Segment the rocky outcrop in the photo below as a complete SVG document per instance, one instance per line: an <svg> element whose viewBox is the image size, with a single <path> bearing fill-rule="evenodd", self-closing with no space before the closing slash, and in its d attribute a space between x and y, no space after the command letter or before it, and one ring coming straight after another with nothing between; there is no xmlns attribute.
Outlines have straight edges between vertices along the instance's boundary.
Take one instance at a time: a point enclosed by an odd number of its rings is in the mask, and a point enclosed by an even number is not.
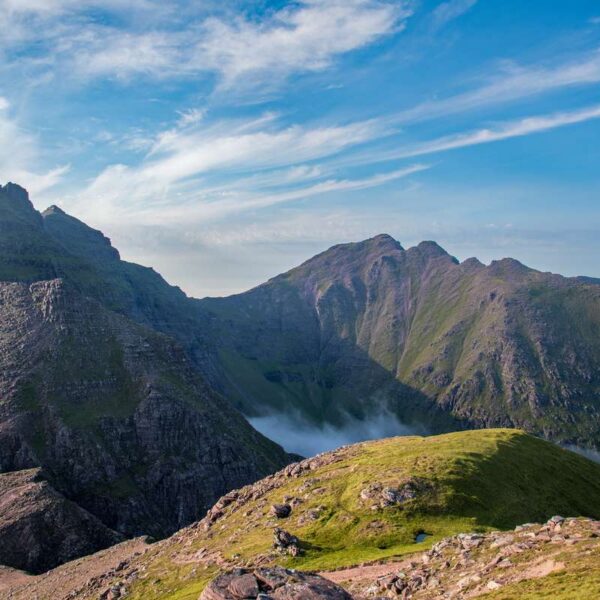
<svg viewBox="0 0 600 600"><path fill-rule="evenodd" d="M123 537L105 526L100 520L67 499L53 488L43 477L38 469L0 474L0 564L34 573L39 573L85 554L89 554L122 541Z"/></svg>
<svg viewBox="0 0 600 600"><path fill-rule="evenodd" d="M544 524L527 524L519 526L513 531L500 531L483 534L462 534L441 540L428 551L399 563L344 570L328 575L333 581L349 581L348 588L356 599L382 598L401 598L405 600L424 600L455 599L479 597L496 590L504 590L505 597L518 597L518 591L511 592L512 587L523 582L539 580L558 572L565 573L591 562L592 574L598 569L593 558L600 548L600 522L589 519L564 518L557 515ZM540 597L552 597L557 590L540 583L537 588ZM569 589L567 582L558 580L558 585L561 590ZM586 575L580 575L582 582Z"/></svg>
<svg viewBox="0 0 600 600"><path fill-rule="evenodd" d="M363 489L360 494L360 500L373 509L389 507L397 505L401 505L415 499L424 494L433 492L434 488L430 481L416 477L412 477L396 486L384 486L380 483L376 482Z"/></svg>
<svg viewBox="0 0 600 600"><path fill-rule="evenodd" d="M254 570L238 569L222 574L209 584L200 597L200 600L344 600L352 600L351 596L342 588L334 584L330 581L316 574L289 570L281 568L259 568Z"/></svg>

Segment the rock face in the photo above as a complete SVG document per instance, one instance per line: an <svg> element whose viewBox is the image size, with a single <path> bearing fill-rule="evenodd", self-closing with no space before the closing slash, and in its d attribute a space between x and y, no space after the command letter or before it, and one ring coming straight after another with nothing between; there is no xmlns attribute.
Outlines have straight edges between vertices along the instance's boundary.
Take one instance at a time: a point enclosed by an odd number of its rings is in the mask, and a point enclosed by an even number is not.
<svg viewBox="0 0 600 600"><path fill-rule="evenodd" d="M173 339L148 327L150 306L174 306L185 295L174 290L168 303L123 283L127 278L109 280L112 272L96 268L101 261L119 261L118 254L99 232L70 239L90 252L71 253L46 230L44 219L33 209L24 190L11 184L0 188L0 408L0 474L42 467L50 487L99 519L107 527L127 536L148 534L160 538L203 516L216 499L231 489L249 483L285 465L290 460L281 448L257 433L229 403L211 390L181 345ZM87 542L70 543L68 529L56 529L65 535L65 545L83 553L105 545L91 529L82 526L81 537L90 536ZM37 536L15 538L23 553L41 557L45 547L42 543L24 547ZM75 555L63 550L45 558L50 562ZM149 275L160 289L173 290L156 275ZM31 558L32 569L46 568L44 561ZM127 315L139 309L143 326ZM68 218L54 208L46 218ZM14 521L15 531L29 527L27 519L21 524ZM125 274L133 274L147 271L139 268ZM18 559L18 565L27 564L27 559ZM96 244L89 248L90 235ZM15 545L15 557L22 555Z"/></svg>
<svg viewBox="0 0 600 600"><path fill-rule="evenodd" d="M254 570L237 569L223 574L210 583L201 595L199 600L349 600L353 599L344 589L316 574L289 570L276 568L258 568Z"/></svg>
<svg viewBox="0 0 600 600"><path fill-rule="evenodd" d="M312 422L340 424L348 414L362 419L388 411L407 425L423 425L430 431L479 427L518 427L559 442L594 447L600 444L600 287L597 280L564 277L532 270L509 258L485 266L473 258L460 263L431 241L406 250L389 236L382 235L363 242L337 246L244 294L200 302L206 311L212 314L210 344L215 350L211 370L220 388L251 416L288 410Z"/></svg>
<svg viewBox="0 0 600 600"><path fill-rule="evenodd" d="M66 498L50 486L43 478L38 469L0 474L0 564L36 573L44 571L82 555L91 553L122 541L123 537L106 527L101 521Z"/></svg>
<svg viewBox="0 0 600 600"><path fill-rule="evenodd" d="M222 398L215 396L191 367L182 351L170 339L134 324L73 291L60 280L46 282L0 284L0 365L3 378L0 382L0 470L9 471L42 466L57 489L100 518L107 525L127 535L149 534L161 537L201 516L216 498L232 488L248 482L286 462L284 452L254 431Z"/></svg>

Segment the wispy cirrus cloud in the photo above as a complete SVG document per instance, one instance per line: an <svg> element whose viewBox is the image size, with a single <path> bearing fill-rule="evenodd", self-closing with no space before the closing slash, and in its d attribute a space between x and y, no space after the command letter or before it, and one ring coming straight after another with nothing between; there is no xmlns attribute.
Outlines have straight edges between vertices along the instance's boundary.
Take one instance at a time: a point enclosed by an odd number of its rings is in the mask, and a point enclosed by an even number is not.
<svg viewBox="0 0 600 600"><path fill-rule="evenodd" d="M370 44L385 36L400 30L411 13L407 2L382 0L304 0L290 4L257 20L240 11L214 10L216 2L192 4L184 2L161 3L150 0L140 0L127 4L118 1L28 0L0 0L0 50L8 54L26 44L33 45L43 51L36 55L18 53L13 59L16 63L86 80L101 77L130 78L138 75L162 79L202 74L217 74L223 88L244 82L252 88L267 83L272 87L294 72L319 71L330 67L337 57ZM114 19L97 18L97 14L120 14L126 25L114 25Z"/></svg>
<svg viewBox="0 0 600 600"><path fill-rule="evenodd" d="M595 105L576 110L534 116L498 123L492 126L444 136L431 140L390 150L374 150L367 152L358 152L324 163L331 168L336 168L379 163L418 157L474 146L498 142L514 138L537 134L580 123L600 119L600 105Z"/></svg>
<svg viewBox="0 0 600 600"><path fill-rule="evenodd" d="M267 113L253 120L219 121L210 125L185 119L175 127L158 133L149 151L136 166L114 164L103 170L78 196L77 209L99 220L107 216L112 219L118 213L134 214L147 221L168 219L175 220L212 219L235 212L261 208L336 191L350 191L374 187L425 170L425 165L414 165L361 178L341 177L331 170L326 170L313 163L390 134L376 121L362 121L341 125L318 126L282 125L276 115Z"/></svg>
<svg viewBox="0 0 600 600"><path fill-rule="evenodd" d="M253 76L252 86L262 84L266 74L271 81L287 75L291 71L316 71L326 69L337 56L362 47L403 27L405 20L413 13L405 2L388 3L377 0L306 0L298 5L285 8L275 13L269 21L257 23L247 19L238 19L232 22L215 19L208 20L204 23L202 35L194 53L193 62L206 68L219 72L223 78L222 85L229 87L235 82L248 76Z"/></svg>
<svg viewBox="0 0 600 600"><path fill-rule="evenodd" d="M517 137L522 137L600 118L600 104L578 110L530 117L499 124L495 127L485 128L463 133L443 137L399 151L393 151L385 155L379 155L379 160L387 160L416 157L455 149L501 141Z"/></svg>
<svg viewBox="0 0 600 600"><path fill-rule="evenodd" d="M437 30L441 28L451 21L461 16L473 8L477 4L478 0L449 0L437 6L432 15L432 20L433 28Z"/></svg>
<svg viewBox="0 0 600 600"><path fill-rule="evenodd" d="M435 100L425 101L394 116L393 121L397 123L406 124L442 117L481 108L488 108L509 102L579 86L588 86L600 83L600 48L550 66L532 65L524 66L513 64L505 65L502 70L482 85L462 93Z"/></svg>

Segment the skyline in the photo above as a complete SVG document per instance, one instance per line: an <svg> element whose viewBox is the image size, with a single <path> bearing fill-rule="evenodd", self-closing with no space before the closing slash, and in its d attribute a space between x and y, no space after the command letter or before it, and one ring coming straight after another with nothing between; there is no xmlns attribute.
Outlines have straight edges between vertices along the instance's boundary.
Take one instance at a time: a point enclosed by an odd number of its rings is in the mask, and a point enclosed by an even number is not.
<svg viewBox="0 0 600 600"><path fill-rule="evenodd" d="M283 2L232 2L225 8L211 1L192 8L187 3L138 0L134 3L60 0L0 0L0 182L11 180L29 189L37 209L55 204L108 235L125 259L151 266L194 297L240 292L296 265L333 244L389 233L406 247L430 238L462 260L474 255L486 263L509 255L542 271L599 277L600 192L600 8L584 0L566 8L549 8L542 1L493 3L471 0L436 2L390 2L374 0Z"/></svg>

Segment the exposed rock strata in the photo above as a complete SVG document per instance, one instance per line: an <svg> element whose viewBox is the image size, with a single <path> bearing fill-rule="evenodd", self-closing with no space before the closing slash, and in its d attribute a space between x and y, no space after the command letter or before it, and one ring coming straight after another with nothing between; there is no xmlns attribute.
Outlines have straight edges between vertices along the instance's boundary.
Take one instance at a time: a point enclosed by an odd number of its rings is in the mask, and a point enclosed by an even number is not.
<svg viewBox="0 0 600 600"><path fill-rule="evenodd" d="M100 520L67 499L51 487L37 468L31 470L0 474L0 564L35 573L44 571L82 555L89 554L122 541L123 537L105 526Z"/></svg>

